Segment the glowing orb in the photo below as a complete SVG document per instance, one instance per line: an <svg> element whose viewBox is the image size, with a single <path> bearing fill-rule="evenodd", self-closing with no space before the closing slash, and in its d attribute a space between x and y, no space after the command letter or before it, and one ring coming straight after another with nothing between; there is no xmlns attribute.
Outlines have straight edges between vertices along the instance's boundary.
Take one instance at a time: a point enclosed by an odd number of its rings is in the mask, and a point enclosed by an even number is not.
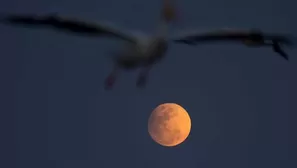
<svg viewBox="0 0 297 168"><path fill-rule="evenodd" d="M152 139L159 144L165 146L170 147L178 145L185 141L189 134L191 129L191 121L190 117L185 109L179 105L174 103L166 103L160 105L154 109L149 118L148 125L148 131Z"/></svg>

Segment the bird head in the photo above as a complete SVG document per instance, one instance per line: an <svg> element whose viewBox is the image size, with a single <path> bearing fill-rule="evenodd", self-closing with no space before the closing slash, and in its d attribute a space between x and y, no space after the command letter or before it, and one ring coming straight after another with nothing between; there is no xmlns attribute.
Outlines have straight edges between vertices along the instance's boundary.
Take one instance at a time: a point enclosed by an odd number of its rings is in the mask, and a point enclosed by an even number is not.
<svg viewBox="0 0 297 168"><path fill-rule="evenodd" d="M171 22L175 20L176 20L176 9L174 5L173 0L163 0L163 4L161 14L163 19L167 22Z"/></svg>

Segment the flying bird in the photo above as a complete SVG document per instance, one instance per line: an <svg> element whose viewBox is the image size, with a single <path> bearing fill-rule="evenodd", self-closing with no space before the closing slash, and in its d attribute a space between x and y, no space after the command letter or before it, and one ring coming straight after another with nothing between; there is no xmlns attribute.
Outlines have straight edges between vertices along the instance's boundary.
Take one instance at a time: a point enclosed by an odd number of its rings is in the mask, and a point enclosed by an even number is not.
<svg viewBox="0 0 297 168"><path fill-rule="evenodd" d="M273 46L274 50L279 53L285 58L288 58L285 52L283 52L279 44L282 43L289 43L287 39L283 37L262 35L263 33L244 32L228 31L224 31L220 30L212 32L183 34L177 33L175 37L171 37L169 34L169 29L172 23L177 20L176 8L172 0L163 0L160 17L159 21L153 34L140 33L136 34L132 32L128 33L123 30L118 28L114 25L99 23L93 23L67 17L63 17L57 14L41 15L6 15L1 18L0 22L4 24L16 25L20 25L32 27L51 28L51 29L63 32L90 36L91 37L107 37L121 40L126 42L123 49L113 53L111 59L113 63L113 67L109 75L106 77L105 84L105 89L112 89L119 73L121 70L125 70L141 68L136 83L138 87L144 87L147 82L149 72L153 65L154 65L165 57L169 42L193 44L217 41L227 41L225 40L241 41L245 43L250 42L254 45L263 46Z"/></svg>
<svg viewBox="0 0 297 168"><path fill-rule="evenodd" d="M2 16L0 22L4 24L15 25L19 25L32 27L51 28L58 31L63 31L67 33L73 33L95 37L107 37L119 39L125 41L127 45L123 49L118 52L113 53L112 59L113 63L113 68L111 72L107 77L105 81L105 88L110 90L113 86L120 70L123 69L131 69L142 68L142 69L137 80L137 86L142 87L146 84L148 73L152 66L163 58L168 48L168 37L170 24L175 20L176 16L175 7L172 1L168 0L163 0L163 3L161 11L161 17L153 35L147 35L143 33L128 33L120 29L115 26L101 23L92 23L70 18L60 16L56 14L42 15L44 16L36 15L24 15L18 14Z"/></svg>
<svg viewBox="0 0 297 168"><path fill-rule="evenodd" d="M283 50L281 46L283 45L292 46L293 44L292 39L289 37L284 35L276 34L271 34L265 33L259 30L253 29L242 30L238 29L223 29L219 30L204 32L194 32L186 34L184 34L180 37L175 37L174 42L180 43L184 43L190 45L195 45L203 43L224 42L239 42L247 46L252 47L271 47L273 51L277 53L282 57L287 60L289 59L287 53Z"/></svg>

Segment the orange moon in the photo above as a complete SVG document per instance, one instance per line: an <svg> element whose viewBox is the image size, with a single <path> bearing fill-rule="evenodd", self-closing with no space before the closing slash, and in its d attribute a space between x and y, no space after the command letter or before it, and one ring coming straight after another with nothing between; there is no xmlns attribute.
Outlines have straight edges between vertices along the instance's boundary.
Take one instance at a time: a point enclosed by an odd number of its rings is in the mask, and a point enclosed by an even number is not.
<svg viewBox="0 0 297 168"><path fill-rule="evenodd" d="M189 134L191 129L191 120L189 115L185 109L179 105L174 103L166 103L158 106L154 109L149 118L148 125L148 131L152 139L159 144L163 146L170 147L176 146L180 144L185 141Z"/></svg>

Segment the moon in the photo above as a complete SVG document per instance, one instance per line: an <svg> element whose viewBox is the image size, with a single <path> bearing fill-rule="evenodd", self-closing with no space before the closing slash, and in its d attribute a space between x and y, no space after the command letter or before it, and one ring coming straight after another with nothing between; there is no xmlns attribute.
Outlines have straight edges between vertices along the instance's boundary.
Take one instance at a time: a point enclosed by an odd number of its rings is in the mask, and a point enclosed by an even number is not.
<svg viewBox="0 0 297 168"><path fill-rule="evenodd" d="M191 120L189 115L185 109L181 106L177 104L173 103L165 103L156 107L151 114L149 118L148 125L148 131L152 139L159 144L163 146L170 147L176 146L180 144L185 141L190 133L191 127Z"/></svg>

